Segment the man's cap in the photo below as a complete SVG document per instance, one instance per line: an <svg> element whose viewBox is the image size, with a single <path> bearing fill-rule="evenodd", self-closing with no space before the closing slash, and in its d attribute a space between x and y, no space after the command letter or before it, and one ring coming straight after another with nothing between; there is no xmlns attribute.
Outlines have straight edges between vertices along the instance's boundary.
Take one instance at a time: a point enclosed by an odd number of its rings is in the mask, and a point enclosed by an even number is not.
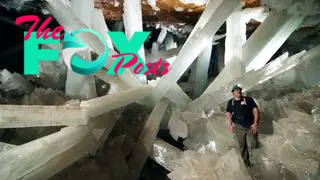
<svg viewBox="0 0 320 180"><path fill-rule="evenodd" d="M233 85L231 91L232 92L237 89L243 90L242 89L239 85Z"/></svg>

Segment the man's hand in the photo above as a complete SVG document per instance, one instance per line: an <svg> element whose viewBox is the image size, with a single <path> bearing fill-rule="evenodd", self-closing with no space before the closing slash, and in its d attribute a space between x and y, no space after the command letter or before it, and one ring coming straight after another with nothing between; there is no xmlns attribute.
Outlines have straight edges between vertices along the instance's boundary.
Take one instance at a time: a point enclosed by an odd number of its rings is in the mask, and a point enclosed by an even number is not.
<svg viewBox="0 0 320 180"><path fill-rule="evenodd" d="M231 123L230 126L229 130L234 133L235 132L235 128L233 123Z"/></svg>
<svg viewBox="0 0 320 180"><path fill-rule="evenodd" d="M251 131L253 134L257 134L258 130L258 126L257 123L255 123L250 126Z"/></svg>
<svg viewBox="0 0 320 180"><path fill-rule="evenodd" d="M227 120L228 120L230 125L229 129L231 132L235 132L234 123L232 121L231 115L232 116L230 112L227 112L226 115Z"/></svg>

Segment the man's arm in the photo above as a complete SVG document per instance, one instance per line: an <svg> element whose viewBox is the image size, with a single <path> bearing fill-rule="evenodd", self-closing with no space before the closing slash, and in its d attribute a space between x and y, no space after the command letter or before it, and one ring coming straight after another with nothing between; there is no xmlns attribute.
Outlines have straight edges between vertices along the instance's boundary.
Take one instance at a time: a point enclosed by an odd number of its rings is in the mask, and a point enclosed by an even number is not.
<svg viewBox="0 0 320 180"><path fill-rule="evenodd" d="M227 105L226 111L227 111L226 115L226 119L229 121L230 127L230 131L233 132L234 132L234 125L232 121L232 105L230 99Z"/></svg>
<svg viewBox="0 0 320 180"><path fill-rule="evenodd" d="M253 110L254 120L254 124L256 124L257 125L260 119L260 112L258 108L259 107L254 107Z"/></svg>
<svg viewBox="0 0 320 180"><path fill-rule="evenodd" d="M226 115L227 120L228 120L230 125L233 125L232 118L232 114L229 112L227 112Z"/></svg>

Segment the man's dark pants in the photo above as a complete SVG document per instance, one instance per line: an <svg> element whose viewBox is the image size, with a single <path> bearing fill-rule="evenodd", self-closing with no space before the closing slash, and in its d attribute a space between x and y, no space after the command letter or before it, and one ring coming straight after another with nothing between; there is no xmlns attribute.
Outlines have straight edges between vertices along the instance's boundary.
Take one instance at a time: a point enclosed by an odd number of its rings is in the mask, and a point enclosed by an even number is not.
<svg viewBox="0 0 320 180"><path fill-rule="evenodd" d="M245 128L237 124L235 124L235 133L239 143L240 152L246 166L251 166L250 161L251 156L252 158L252 152L258 145L257 134L254 134L252 133L250 128Z"/></svg>

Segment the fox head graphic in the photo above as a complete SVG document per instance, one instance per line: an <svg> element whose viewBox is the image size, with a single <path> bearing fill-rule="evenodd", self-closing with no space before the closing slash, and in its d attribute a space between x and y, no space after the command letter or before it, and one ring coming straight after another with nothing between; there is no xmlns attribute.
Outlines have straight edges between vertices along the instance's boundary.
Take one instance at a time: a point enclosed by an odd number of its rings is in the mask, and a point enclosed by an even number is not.
<svg viewBox="0 0 320 180"><path fill-rule="evenodd" d="M64 43L62 53L64 61L68 68L72 70L71 66L71 62L76 53L78 52L87 50L90 47L87 45L85 45L81 39L81 38L75 36L74 32L71 32L70 35L66 32L64 36Z"/></svg>

